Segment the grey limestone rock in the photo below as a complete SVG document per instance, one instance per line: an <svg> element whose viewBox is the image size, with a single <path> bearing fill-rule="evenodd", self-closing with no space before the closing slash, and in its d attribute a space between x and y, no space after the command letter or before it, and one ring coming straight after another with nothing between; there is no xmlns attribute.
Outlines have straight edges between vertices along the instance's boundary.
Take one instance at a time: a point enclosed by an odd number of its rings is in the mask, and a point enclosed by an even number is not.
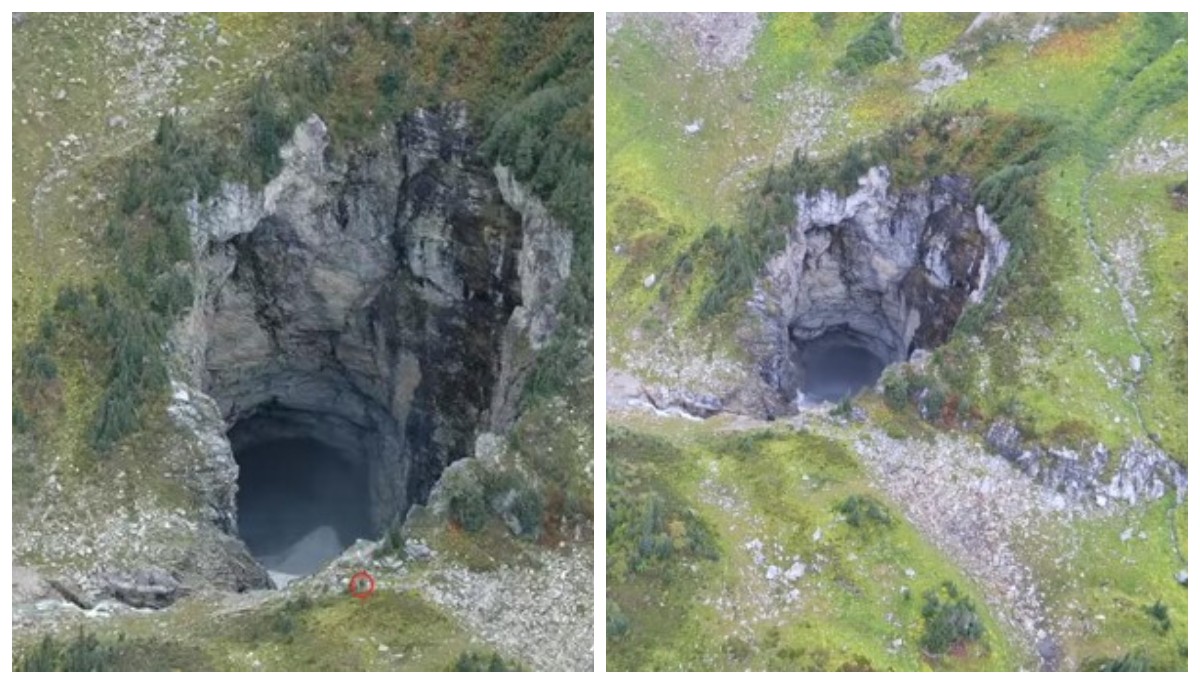
<svg viewBox="0 0 1200 684"><path fill-rule="evenodd" d="M971 181L960 177L937 177L906 190L893 190L888 169L876 166L858 180L859 190L844 197L828 189L795 197L796 221L788 233L783 249L768 260L748 306L759 324L750 334L746 345L758 362L763 381L789 399L799 386L803 369L797 361L796 350L832 332L846 336L886 364L905 360L913 347L932 349L946 339L964 308L982 293L1007 256L1007 246L982 209L971 204Z"/></svg>
<svg viewBox="0 0 1200 684"><path fill-rule="evenodd" d="M147 608L160 609L168 606L189 593L176 576L162 568L150 567L126 573L113 573L102 576L103 594L135 608Z"/></svg>
<svg viewBox="0 0 1200 684"><path fill-rule="evenodd" d="M277 405L297 429L318 430L369 462L373 521L380 529L425 495L447 463L471 454L476 431L489 425L500 431L513 418L522 379L557 325L557 301L570 272L572 237L505 168L488 169L480 160L464 106L417 110L340 159L331 157L327 127L316 115L301 123L281 153L283 169L260 193L239 185L225 185L217 198L193 207L194 245L203 257L197 265L197 300L189 318L177 328L176 345L189 377L216 400L228 425L261 411L265 404ZM280 436L278 422L235 432L235 446Z"/></svg>
<svg viewBox="0 0 1200 684"><path fill-rule="evenodd" d="M1187 472L1161 450L1143 440L1136 440L1117 456L1114 466L1113 455L1103 444L1095 444L1082 451L1063 447L1045 449L1035 444L1027 444L1017 427L1009 420L1001 419L993 422L985 432L985 440L992 451L1001 455L1020 470L1045 486L1075 501L1105 505L1110 501L1120 501L1131 505L1142 501L1159 499L1173 491L1180 497L1185 496L1187 489Z"/></svg>

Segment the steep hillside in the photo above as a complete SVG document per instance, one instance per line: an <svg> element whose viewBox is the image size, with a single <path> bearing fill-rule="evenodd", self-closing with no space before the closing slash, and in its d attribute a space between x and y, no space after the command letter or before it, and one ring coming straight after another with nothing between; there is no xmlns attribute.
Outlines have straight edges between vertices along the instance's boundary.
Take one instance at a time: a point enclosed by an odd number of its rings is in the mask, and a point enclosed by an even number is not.
<svg viewBox="0 0 1200 684"><path fill-rule="evenodd" d="M589 670L591 663L592 25L587 15L80 15L14 14L14 458L14 665L21 669L426 669L494 667ZM377 592L360 601L347 585L360 570L374 574Z"/></svg>
<svg viewBox="0 0 1200 684"><path fill-rule="evenodd" d="M610 15L607 34L608 136L607 290L611 488L635 510L662 496L714 534L714 583L694 587L696 561L609 566L610 610L625 617L609 634L610 665L626 668L831 669L1186 668L1187 299L1186 19L1177 15ZM752 536L809 569L831 554L812 543L836 530L837 566L794 583L802 602L729 624L709 619L710 605L742 613L770 592L762 578L791 566L751 559L730 510L765 506ZM876 585L879 578L922 592L948 580L970 599L981 624L930 648L946 598L910 616ZM854 515L829 500L853 494L874 497L893 522L892 532L850 542ZM747 445L748 474L730 466L733 448L710 442L709 433L763 428L779 449ZM827 481L807 459L818 436L855 466ZM928 559L937 577L893 578L915 554ZM645 602L670 595L683 616L663 624ZM729 506L713 507L703 494L706 478L733 491ZM771 521L787 522L800 505L804 532L770 533ZM771 477L769 493L743 481L760 468ZM645 463L638 478L611 469L624 459ZM632 447L612 426L657 439ZM825 608L846 603L872 608L867 615ZM828 646L805 650L811 629ZM661 630L692 629L679 643ZM610 524L609 547L623 543Z"/></svg>

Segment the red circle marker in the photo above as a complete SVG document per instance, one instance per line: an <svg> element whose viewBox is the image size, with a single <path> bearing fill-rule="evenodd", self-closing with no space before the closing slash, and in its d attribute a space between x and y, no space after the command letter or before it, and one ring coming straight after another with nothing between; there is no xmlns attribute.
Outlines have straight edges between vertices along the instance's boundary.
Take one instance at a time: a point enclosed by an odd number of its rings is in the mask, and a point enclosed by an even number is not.
<svg viewBox="0 0 1200 684"><path fill-rule="evenodd" d="M349 592L352 596L361 600L365 600L375 591L376 583L372 575L365 571L359 571L352 576L349 582Z"/></svg>

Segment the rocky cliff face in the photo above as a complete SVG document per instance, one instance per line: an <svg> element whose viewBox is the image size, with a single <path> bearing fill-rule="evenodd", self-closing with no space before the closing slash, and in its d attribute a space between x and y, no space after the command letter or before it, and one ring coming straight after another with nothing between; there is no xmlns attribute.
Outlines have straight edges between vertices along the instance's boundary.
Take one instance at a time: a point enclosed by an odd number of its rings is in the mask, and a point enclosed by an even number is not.
<svg viewBox="0 0 1200 684"><path fill-rule="evenodd" d="M985 434L986 442L992 451L1002 456L1024 474L1054 492L1062 500L1103 507L1112 502L1122 502L1130 505L1161 499L1173 490L1178 502L1185 501L1188 485L1187 472L1154 444L1140 439L1133 440L1120 454L1112 453L1103 443L1087 444L1082 449L1065 447L1048 448L1026 441L1012 421L1002 419L992 422Z"/></svg>
<svg viewBox="0 0 1200 684"><path fill-rule="evenodd" d="M787 402L806 381L805 354L810 347L831 343L860 349L882 365L905 360L915 348L932 348L946 340L967 303L980 300L990 278L1003 263L1009 248L981 207L972 206L970 180L959 177L939 177L900 192L891 189L888 169L877 166L859 180L860 190L844 198L828 190L796 196L797 217L784 249L769 260L749 305L759 323L750 347L758 360L761 378Z"/></svg>
<svg viewBox="0 0 1200 684"><path fill-rule="evenodd" d="M286 438L316 438L368 473L370 518L373 528L380 531L425 497L447 464L470 454L477 431L502 431L514 418L522 378L556 325L555 304L569 273L572 237L503 169L483 166L462 105L415 112L337 160L330 154L326 127L315 115L297 127L293 141L283 149L284 170L260 192L228 183L217 198L193 208L196 299L191 311L171 334L181 388L202 400L210 395L219 407L222 425L197 428L197 435L227 432L235 451ZM224 524L233 517L231 496L218 495L212 516ZM235 482L211 482L213 491L230 491ZM215 443L210 450L218 460L223 447ZM236 478L236 469L224 469L225 479Z"/></svg>

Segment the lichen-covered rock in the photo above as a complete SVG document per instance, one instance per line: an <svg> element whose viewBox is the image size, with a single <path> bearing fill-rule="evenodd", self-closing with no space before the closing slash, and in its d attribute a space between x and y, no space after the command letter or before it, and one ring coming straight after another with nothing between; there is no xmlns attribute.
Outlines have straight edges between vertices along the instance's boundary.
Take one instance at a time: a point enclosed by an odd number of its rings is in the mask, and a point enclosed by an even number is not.
<svg viewBox="0 0 1200 684"><path fill-rule="evenodd" d="M989 447L1037 482L1075 502L1081 502L1103 506L1112 501L1120 501L1131 505L1143 501L1159 499L1174 491L1179 498L1187 495L1187 473L1166 454L1153 445L1135 439L1117 458L1114 466L1111 462L1113 456L1104 444L1096 444L1083 451L1062 447L1044 448L1036 444L1027 444L1017 427L1010 420L1000 419L991 423L984 436Z"/></svg>
<svg viewBox="0 0 1200 684"><path fill-rule="evenodd" d="M968 77L968 72L949 55L945 54L940 54L923 61L919 67L920 71L926 75L914 88L920 92L931 93L964 80Z"/></svg>
<svg viewBox="0 0 1200 684"><path fill-rule="evenodd" d="M159 609L168 606L189 592L173 574L161 568L151 567L127 573L115 573L103 575L100 579L104 594L130 606L138 608L150 608Z"/></svg>

